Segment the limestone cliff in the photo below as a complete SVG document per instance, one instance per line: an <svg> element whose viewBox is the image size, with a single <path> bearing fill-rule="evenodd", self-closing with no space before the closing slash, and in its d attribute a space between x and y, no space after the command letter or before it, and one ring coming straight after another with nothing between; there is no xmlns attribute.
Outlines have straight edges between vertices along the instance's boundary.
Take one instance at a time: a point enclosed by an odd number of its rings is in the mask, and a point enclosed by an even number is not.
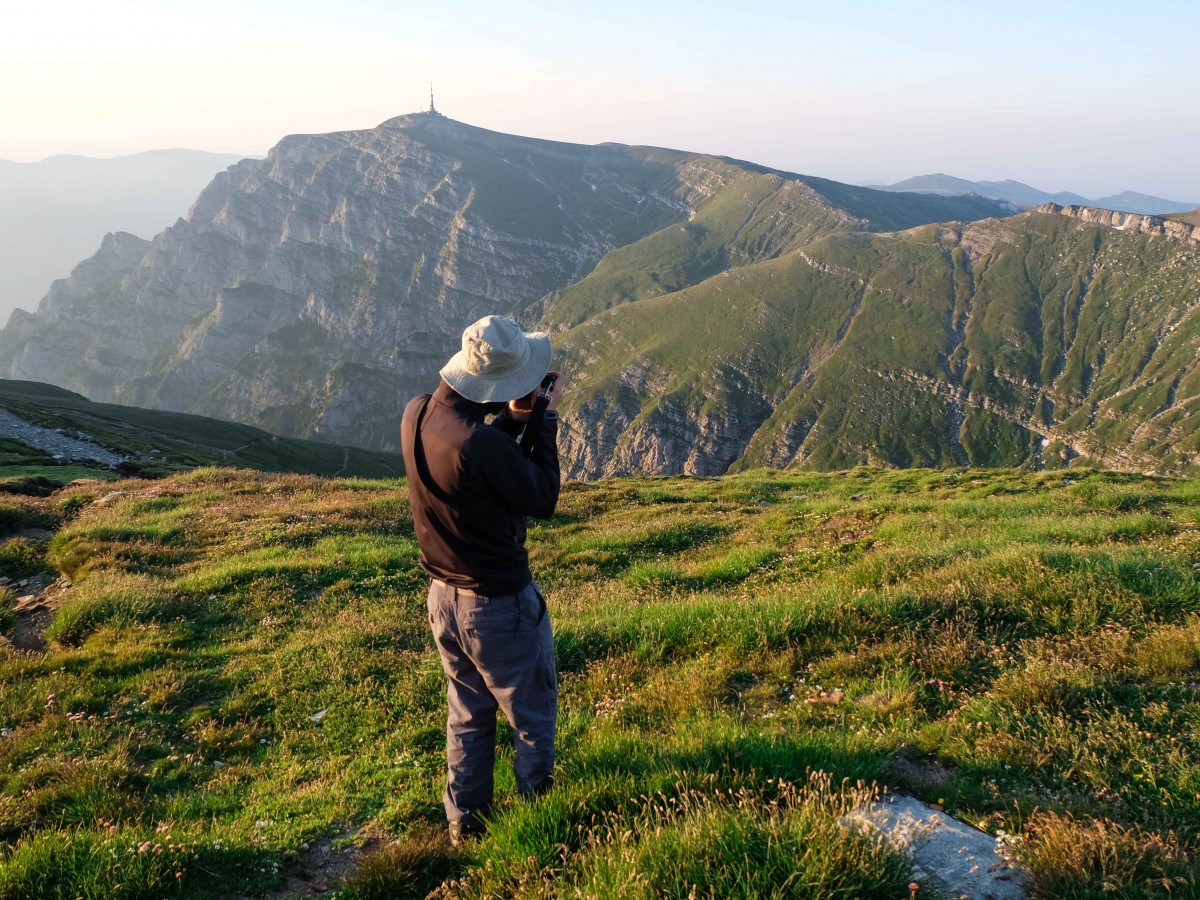
<svg viewBox="0 0 1200 900"><path fill-rule="evenodd" d="M611 248L679 220L720 181L711 171L690 172L669 155L638 154L619 147L579 147L501 136L435 116L417 115L391 120L371 131L284 138L264 161L247 160L214 178L187 216L143 247L110 236L98 254L53 288L36 315L23 317L0 336L0 361L7 374L69 386L95 399L198 412L260 424L288 434L328 436L373 446L393 445L395 414L405 396L427 386L439 363L455 349L462 326L487 311L521 309L549 291L580 279Z"/></svg>
<svg viewBox="0 0 1200 900"><path fill-rule="evenodd" d="M1040 213L1062 215L1132 233L1165 236L1175 239L1200 243L1200 228L1181 218L1167 218L1159 216L1129 213L1094 207L1075 205L1060 206L1049 202L1036 210Z"/></svg>

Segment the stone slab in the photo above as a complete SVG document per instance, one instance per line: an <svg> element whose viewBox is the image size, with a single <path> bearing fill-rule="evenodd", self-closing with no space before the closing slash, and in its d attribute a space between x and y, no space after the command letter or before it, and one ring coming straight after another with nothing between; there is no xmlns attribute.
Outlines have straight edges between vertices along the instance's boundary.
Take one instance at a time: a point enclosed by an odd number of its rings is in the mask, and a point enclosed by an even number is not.
<svg viewBox="0 0 1200 900"><path fill-rule="evenodd" d="M843 825L881 834L894 848L909 853L915 861L914 877L921 886L927 885L957 900L1024 900L1028 895L1030 880L1028 871L1016 860L1009 847L995 837L909 796L890 792L881 799L858 808L842 818Z"/></svg>

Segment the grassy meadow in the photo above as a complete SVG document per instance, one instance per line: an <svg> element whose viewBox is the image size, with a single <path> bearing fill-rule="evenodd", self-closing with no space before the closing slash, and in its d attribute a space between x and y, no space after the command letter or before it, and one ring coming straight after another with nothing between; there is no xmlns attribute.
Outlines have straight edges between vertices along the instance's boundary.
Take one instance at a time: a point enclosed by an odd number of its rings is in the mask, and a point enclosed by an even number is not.
<svg viewBox="0 0 1200 900"><path fill-rule="evenodd" d="M207 468L158 480L74 483L47 497L0 496L0 532L49 528L54 536L0 539L0 570L69 580L39 653L0 645L0 898L269 897L326 887L336 897L736 897L909 898L910 861L839 824L838 816L884 787L908 791L994 833L1031 867L1040 898L1200 896L1200 482L1090 471L856 470L840 474L753 472L717 479L635 478L566 486L556 518L529 529L533 568L551 606L562 682L558 784L531 804L514 798L510 749L498 758L498 803L488 836L454 853L443 838L444 680L429 634L404 483ZM12 591L0 598L0 630L16 627Z"/></svg>

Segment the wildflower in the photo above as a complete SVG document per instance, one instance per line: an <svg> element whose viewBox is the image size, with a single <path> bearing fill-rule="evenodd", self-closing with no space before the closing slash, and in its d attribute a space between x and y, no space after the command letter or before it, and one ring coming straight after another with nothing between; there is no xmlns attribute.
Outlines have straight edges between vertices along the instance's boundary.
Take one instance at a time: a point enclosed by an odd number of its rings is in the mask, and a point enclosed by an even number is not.
<svg viewBox="0 0 1200 900"><path fill-rule="evenodd" d="M916 882L910 882L909 886L910 896L910 900L916 897L916 895L919 889L919 884Z"/></svg>

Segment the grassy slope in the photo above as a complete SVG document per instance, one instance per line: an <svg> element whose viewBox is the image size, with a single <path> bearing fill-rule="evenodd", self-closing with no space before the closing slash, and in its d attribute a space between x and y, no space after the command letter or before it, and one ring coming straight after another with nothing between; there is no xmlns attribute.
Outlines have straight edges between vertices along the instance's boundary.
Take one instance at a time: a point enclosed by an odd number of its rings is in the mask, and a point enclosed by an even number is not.
<svg viewBox="0 0 1200 900"><path fill-rule="evenodd" d="M828 470L868 462L895 464L1062 465L1064 453L1136 468L1192 471L1200 448L1200 322L1194 300L1200 279L1200 251L1190 244L1127 234L1054 216L1028 214L1017 218L881 235L836 234L780 258L723 273L687 290L624 305L565 334L566 358L576 378L570 407L607 410L599 427L620 433L607 441L612 471L624 471L620 448L650 433L686 436L686 423L714 416L726 432L744 431L742 465L794 463ZM652 388L631 386L635 372Z"/></svg>
<svg viewBox="0 0 1200 900"><path fill-rule="evenodd" d="M77 394L51 386L30 382L0 380L0 407L35 424L85 433L106 448L128 455L145 457L149 468L164 472L216 464L235 464L267 471L374 477L402 475L403 465L400 455L345 447L311 441L282 438L249 426L204 417L109 404L94 403ZM38 463L0 455L0 478L28 476L9 467L32 464L53 466L54 461L37 451L24 450L42 458ZM78 474L66 475L66 470L77 467L63 467L63 472L39 473L63 483ZM148 456L153 449L162 455Z"/></svg>
<svg viewBox="0 0 1200 900"><path fill-rule="evenodd" d="M632 479L567 487L555 520L530 530L533 565L550 601L562 678L561 765L556 790L530 805L515 802L507 753L498 766L500 801L489 837L457 855L437 840L444 718L443 677L430 642L403 484L206 469L157 481L68 490L7 513L10 526L67 519L47 549L49 561L75 582L51 627L45 656L0 651L0 897L149 896L263 892L310 859L304 847L331 839L337 849L381 834L401 841L362 864L352 896L420 896L450 871L463 880L447 896L687 896L691 884L711 885L717 896L773 896L806 884L806 897L905 897L904 861L842 834L835 819L858 794L842 778L902 787L1015 839L1046 897L1194 895L1200 888L1194 837L1200 821L1200 483L1081 471L1062 475L969 470L829 475L755 472L721 479Z"/></svg>
<svg viewBox="0 0 1200 900"><path fill-rule="evenodd" d="M727 182L710 197L697 204L694 216L686 223L672 225L607 254L587 277L556 294L548 303L542 324L553 329L575 326L608 309L627 302L676 292L730 269L773 258L807 244L826 234L864 228L894 230L944 220L973 220L997 214L998 205L982 198L944 198L927 195L887 193L815 178L765 170L751 164L702 158L702 162Z"/></svg>
<svg viewBox="0 0 1200 900"><path fill-rule="evenodd" d="M1193 225L1200 226L1200 209L1189 212L1173 214L1165 216L1165 218L1181 221Z"/></svg>

